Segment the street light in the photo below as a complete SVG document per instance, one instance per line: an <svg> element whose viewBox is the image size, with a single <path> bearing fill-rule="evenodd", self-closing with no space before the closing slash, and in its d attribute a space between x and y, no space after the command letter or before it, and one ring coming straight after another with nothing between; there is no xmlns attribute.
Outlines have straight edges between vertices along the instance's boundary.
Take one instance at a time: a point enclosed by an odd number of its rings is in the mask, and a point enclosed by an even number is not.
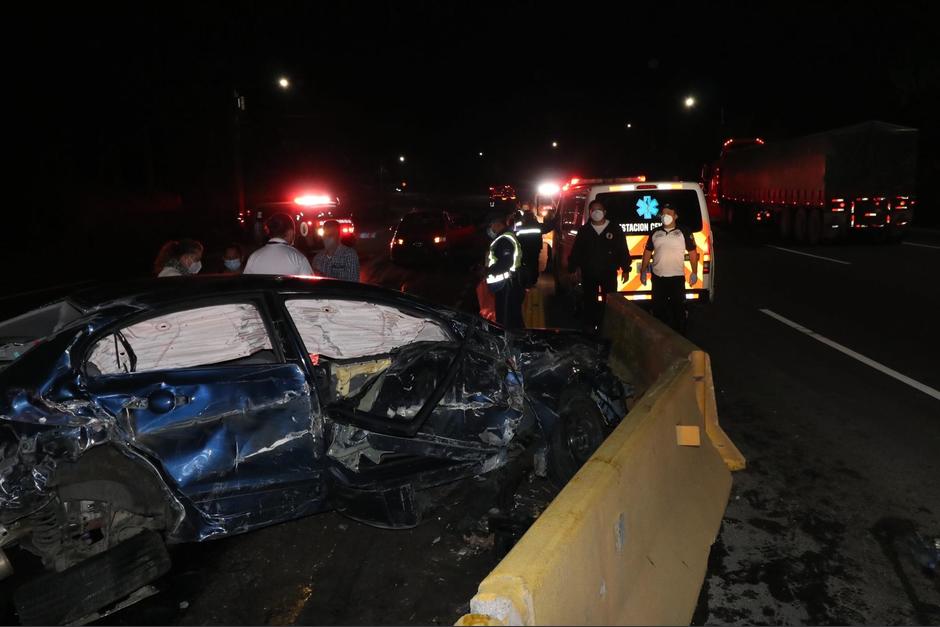
<svg viewBox="0 0 940 627"><path fill-rule="evenodd" d="M687 109L691 109L696 103L696 99L692 96L687 96L684 101L684 104Z"/></svg>
<svg viewBox="0 0 940 627"><path fill-rule="evenodd" d="M485 154L482 151L478 152L478 154L479 157L483 157L484 155Z"/></svg>
<svg viewBox="0 0 940 627"><path fill-rule="evenodd" d="M558 142L553 140L551 144L552 148L557 148L558 146Z"/></svg>
<svg viewBox="0 0 940 627"><path fill-rule="evenodd" d="M407 160L406 159L404 155L400 155L398 158L399 162L403 163Z"/></svg>
<svg viewBox="0 0 940 627"><path fill-rule="evenodd" d="M626 124L626 129L632 129L632 123L628 122Z"/></svg>
<svg viewBox="0 0 940 627"><path fill-rule="evenodd" d="M281 89L288 89L290 86L290 80L286 76L282 76L278 78L277 83Z"/></svg>

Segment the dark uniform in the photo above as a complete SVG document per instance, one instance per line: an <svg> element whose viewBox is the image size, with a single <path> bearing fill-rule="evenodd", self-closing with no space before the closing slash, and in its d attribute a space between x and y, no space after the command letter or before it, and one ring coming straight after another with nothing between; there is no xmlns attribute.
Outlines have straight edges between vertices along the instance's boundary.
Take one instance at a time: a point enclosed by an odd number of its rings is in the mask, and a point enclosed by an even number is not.
<svg viewBox="0 0 940 627"><path fill-rule="evenodd" d="M522 249L522 262L523 284L526 289L530 288L536 284L539 274L539 259L543 243L542 239L543 227L531 212L527 212L522 218L521 222L517 224L515 232Z"/></svg>
<svg viewBox="0 0 940 627"><path fill-rule="evenodd" d="M619 225L608 220L608 224L599 235L591 223L584 224L579 229L568 262L569 271L573 272L580 269L583 291L584 309L587 325L592 331L598 329L602 322L607 293L617 291L617 268L623 269L624 280L630 270L632 260L627 248L625 233Z"/></svg>
<svg viewBox="0 0 940 627"><path fill-rule="evenodd" d="M522 252L520 244L512 230L507 229L495 237L490 245L487 260L486 279L487 285L495 296L496 322L509 329L524 328L522 309L525 292L521 274L522 260Z"/></svg>

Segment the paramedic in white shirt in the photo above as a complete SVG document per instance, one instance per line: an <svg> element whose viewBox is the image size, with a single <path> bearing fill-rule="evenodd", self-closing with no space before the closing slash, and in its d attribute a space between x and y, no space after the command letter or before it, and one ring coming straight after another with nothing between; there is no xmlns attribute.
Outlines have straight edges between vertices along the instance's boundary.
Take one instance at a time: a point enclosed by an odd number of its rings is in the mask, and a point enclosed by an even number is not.
<svg viewBox="0 0 940 627"><path fill-rule="evenodd" d="M292 246L295 236L294 222L288 215L282 213L271 216L264 225L270 237L266 245L256 251L249 257L244 269L244 274L289 275L313 275L313 271L307 257Z"/></svg>
<svg viewBox="0 0 940 627"><path fill-rule="evenodd" d="M687 315L685 291L685 254L688 252L691 269L689 284L694 286L697 282L698 253L693 239L690 233L683 232L677 225L676 209L667 203L663 205L662 216L663 225L653 230L648 237L640 270L641 284L646 285L648 272L652 269L652 308L655 316L680 333L684 333L686 327Z"/></svg>

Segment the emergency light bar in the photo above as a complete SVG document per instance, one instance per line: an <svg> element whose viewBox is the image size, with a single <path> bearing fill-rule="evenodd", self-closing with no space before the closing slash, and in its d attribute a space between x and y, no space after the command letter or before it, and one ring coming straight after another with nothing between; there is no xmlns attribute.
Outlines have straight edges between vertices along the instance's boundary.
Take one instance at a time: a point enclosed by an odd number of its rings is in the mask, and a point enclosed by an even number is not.
<svg viewBox="0 0 940 627"><path fill-rule="evenodd" d="M301 206L313 206L334 204L334 200L331 196L323 194L306 194L294 198L294 203Z"/></svg>
<svg viewBox="0 0 940 627"><path fill-rule="evenodd" d="M640 176L628 177L604 178L598 178L584 179L574 178L569 182L569 186L580 185L624 184L627 183L642 183L646 181L646 175L638 175Z"/></svg>

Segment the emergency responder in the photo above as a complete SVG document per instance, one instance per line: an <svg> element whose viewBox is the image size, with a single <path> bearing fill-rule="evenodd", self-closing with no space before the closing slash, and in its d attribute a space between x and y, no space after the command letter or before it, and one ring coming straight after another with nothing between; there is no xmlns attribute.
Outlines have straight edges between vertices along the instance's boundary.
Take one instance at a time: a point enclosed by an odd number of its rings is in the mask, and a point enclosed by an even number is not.
<svg viewBox="0 0 940 627"><path fill-rule="evenodd" d="M580 273L583 295L583 312L587 329L592 332L598 331L602 323L607 294L617 291L617 269L622 270L624 282L630 270L632 260L627 248L625 233L621 226L607 220L605 206L598 200L594 200L589 204L590 221L580 227L568 260L569 273Z"/></svg>
<svg viewBox="0 0 940 627"><path fill-rule="evenodd" d="M543 225L539 223L528 203L523 203L521 207L522 217L516 222L515 233L522 250L522 282L524 288L529 289L536 284L539 274L539 259L543 243L542 241Z"/></svg>
<svg viewBox="0 0 940 627"><path fill-rule="evenodd" d="M507 225L507 221L512 218L504 212L493 212L488 217L487 235L491 238L486 265L485 278L488 288L494 295L495 302L496 322L509 329L525 328L522 317L522 305L525 293L521 275L522 253L520 244L512 230Z"/></svg>
<svg viewBox="0 0 940 627"><path fill-rule="evenodd" d="M692 235L678 228L676 211L674 207L667 203L662 208L662 226L653 230L647 238L640 270L641 284L646 285L648 272L652 269L652 309L656 317L680 333L684 333L686 328L687 314L685 291L684 260L687 251L691 267L689 285L695 285L698 280L697 276L698 254Z"/></svg>

